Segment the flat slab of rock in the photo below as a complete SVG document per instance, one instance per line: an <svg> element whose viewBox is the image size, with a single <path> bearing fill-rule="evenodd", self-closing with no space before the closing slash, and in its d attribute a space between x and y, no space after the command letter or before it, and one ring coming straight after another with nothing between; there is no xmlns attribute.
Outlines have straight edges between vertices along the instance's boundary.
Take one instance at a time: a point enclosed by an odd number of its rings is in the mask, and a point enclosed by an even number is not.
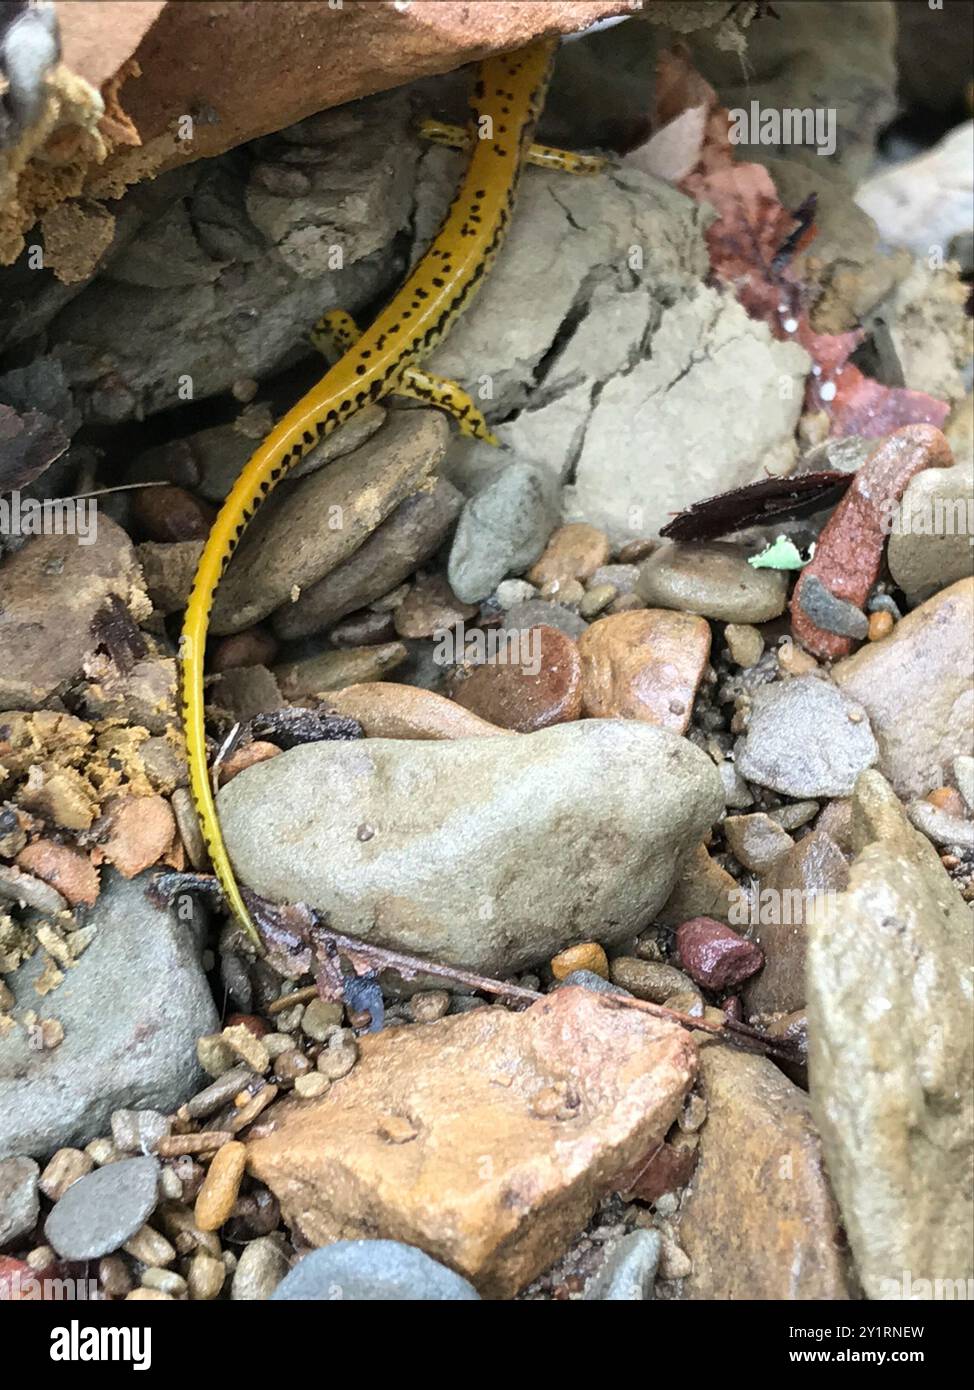
<svg viewBox="0 0 974 1390"><path fill-rule="evenodd" d="M778 616L784 611L787 592L787 576L779 571L752 568L740 547L725 543L689 544L666 542L641 565L636 591L649 605L680 610L731 623L748 624L766 621Z"/></svg>
<svg viewBox="0 0 974 1390"><path fill-rule="evenodd" d="M217 635L240 631L265 617L288 599L293 588L313 585L349 558L404 500L418 490L444 456L450 429L443 415L433 410L398 412L388 418L382 429L352 453L340 458L321 471L299 480L280 501L275 497L259 515L219 586L213 607L211 629Z"/></svg>
<svg viewBox="0 0 974 1390"><path fill-rule="evenodd" d="M437 479L434 486L405 499L350 557L317 582L303 589L295 602L286 603L274 613L273 626L278 635L289 639L324 630L346 615L390 592L413 573L435 551L462 507L463 497L446 479Z"/></svg>
<svg viewBox="0 0 974 1390"><path fill-rule="evenodd" d="M697 843L723 807L723 787L712 761L684 738L635 721L587 720L508 738L413 741L377 739L305 745L242 771L219 792L218 807L228 850L242 882L274 901L303 901L327 913L335 930L482 971L508 973L556 954L571 938L610 944L638 931L664 905L686 851Z"/></svg>
<svg viewBox="0 0 974 1390"><path fill-rule="evenodd" d="M849 1297L840 1240L838 1212L829 1186L807 1096L768 1059L709 1042L700 1048L701 1080L709 1112L700 1133L698 1163L679 1217L678 1240L694 1266L683 1284L681 1298L699 1300L840 1300Z"/></svg>
<svg viewBox="0 0 974 1390"><path fill-rule="evenodd" d="M956 1292L935 1294L933 1281L969 1280L974 1272L970 1234L970 1154L974 1137L974 1059L972 1055L970 913L931 845L910 827L894 794L877 773L860 778L853 804L853 830L862 847L850 869L849 886L809 928L808 961L809 1066L813 1108L859 1275L868 1298L957 1297ZM926 1290L918 1293L918 1281L932 1281ZM903 1288L907 1272L914 1291Z"/></svg>
<svg viewBox="0 0 974 1390"><path fill-rule="evenodd" d="M971 657L974 628L974 579L964 579L946 588L897 623L887 638L867 645L835 665L831 676L843 693L865 707L878 744L877 767L901 797L920 796L948 781L950 764L957 755L969 754L974 741L974 662Z"/></svg>
<svg viewBox="0 0 974 1390"><path fill-rule="evenodd" d="M249 1168L280 1200L286 1220L315 1245L365 1234L406 1241L465 1276L487 1298L509 1298L557 1258L590 1217L596 1202L617 1174L639 1159L673 1122L696 1072L696 1046L686 1030L570 987L548 997L519 1014L495 1007L362 1039L358 1065L318 1103L280 1106L276 1131L249 1144ZM382 1122L397 1116L407 1117L416 1136L395 1144L383 1136Z"/></svg>
<svg viewBox="0 0 974 1390"><path fill-rule="evenodd" d="M830 682L810 673L757 688L754 694L746 733L735 746L735 766L742 777L792 797L841 797L850 795L858 774L877 762L878 750L864 707L849 691L846 695Z"/></svg>
<svg viewBox="0 0 974 1390"><path fill-rule="evenodd" d="M60 1146L81 1145L109 1131L111 1113L117 1109L151 1107L168 1113L197 1089L200 1075L195 1048L197 1037L215 1030L218 1016L199 962L191 925L152 905L145 896L147 878L125 881L106 871L100 897L86 919L96 929L93 941L56 990L42 998L33 988L43 968L42 951L6 979L15 994L14 1020L28 1010L62 1022L65 1039L51 1051L37 1051L22 1025L0 1037L0 1156L15 1154L45 1156Z"/></svg>

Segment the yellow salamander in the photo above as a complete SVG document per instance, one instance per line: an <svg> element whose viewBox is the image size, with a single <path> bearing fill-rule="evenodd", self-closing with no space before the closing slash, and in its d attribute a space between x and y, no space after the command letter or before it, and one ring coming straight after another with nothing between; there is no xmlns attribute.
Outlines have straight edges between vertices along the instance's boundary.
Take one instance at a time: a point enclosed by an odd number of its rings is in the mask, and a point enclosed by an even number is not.
<svg viewBox="0 0 974 1390"><path fill-rule="evenodd" d="M467 172L435 238L392 302L367 330L360 334L346 314L331 313L322 320L316 341L328 336L346 350L334 366L278 423L245 466L217 515L200 560L185 616L180 648L181 696L191 790L209 857L230 909L259 947L259 936L242 897L221 835L207 760L204 718L203 668L207 630L215 591L250 520L268 495L310 449L367 404L391 393L413 395L454 413L465 433L492 440L488 427L470 397L457 386L423 372L417 365L441 340L482 283L505 237L522 168L532 155L531 136L544 100L557 42L552 39L483 61L472 97L475 137L438 124L430 135L444 143L473 145ZM584 173L601 167L602 161L536 148L532 158L548 166Z"/></svg>

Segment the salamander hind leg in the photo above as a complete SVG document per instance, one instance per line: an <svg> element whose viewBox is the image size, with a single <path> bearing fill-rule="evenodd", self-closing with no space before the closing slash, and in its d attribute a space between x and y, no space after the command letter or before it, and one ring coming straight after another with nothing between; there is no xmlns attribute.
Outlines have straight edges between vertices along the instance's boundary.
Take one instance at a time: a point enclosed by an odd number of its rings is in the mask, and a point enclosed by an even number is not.
<svg viewBox="0 0 974 1390"><path fill-rule="evenodd" d="M587 175L602 172L610 162L604 157L576 153L533 142L528 148L526 158L528 163L541 167L581 175ZM472 131L467 127L429 118L419 122L419 134L432 142L451 148L466 151L471 147Z"/></svg>
<svg viewBox="0 0 974 1390"><path fill-rule="evenodd" d="M394 395L408 397L439 408L450 414L456 421L462 434L497 446L499 442L490 429L485 418L468 393L453 381L432 374L417 366L408 366L394 389Z"/></svg>
<svg viewBox="0 0 974 1390"><path fill-rule="evenodd" d="M361 337L361 331L351 316L343 310L334 310L326 312L316 323L309 334L312 346L333 363L348 351Z"/></svg>

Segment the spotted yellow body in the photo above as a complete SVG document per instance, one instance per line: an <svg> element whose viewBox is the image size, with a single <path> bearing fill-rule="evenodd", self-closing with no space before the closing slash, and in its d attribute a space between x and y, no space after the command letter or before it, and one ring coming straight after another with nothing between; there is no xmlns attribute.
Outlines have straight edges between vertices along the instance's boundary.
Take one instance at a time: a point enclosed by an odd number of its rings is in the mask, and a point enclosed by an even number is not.
<svg viewBox="0 0 974 1390"><path fill-rule="evenodd" d="M181 694L191 790L211 863L232 912L258 946L259 937L242 897L221 835L207 760L204 719L203 666L208 625L215 591L247 526L266 497L311 448L366 405L394 392L419 396L454 412L468 433L479 434L481 418L467 395L456 387L421 372L417 365L441 340L479 288L505 238L522 169L530 153L532 132L543 104L556 44L545 41L482 62L472 100L475 124L468 138L472 148L468 168L436 237L387 309L360 335L352 322L331 324L345 352L318 383L282 418L244 467L217 516L201 557L185 615L181 644ZM546 150L542 163L557 163Z"/></svg>

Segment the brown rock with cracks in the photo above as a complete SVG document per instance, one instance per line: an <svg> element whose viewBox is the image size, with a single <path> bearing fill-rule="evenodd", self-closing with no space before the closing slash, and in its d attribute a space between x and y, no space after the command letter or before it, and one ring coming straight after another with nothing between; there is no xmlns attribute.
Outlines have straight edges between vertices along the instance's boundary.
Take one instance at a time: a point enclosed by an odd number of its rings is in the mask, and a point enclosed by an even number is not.
<svg viewBox="0 0 974 1390"><path fill-rule="evenodd" d="M836 660L852 651L853 639L820 629L805 613L801 603L803 589L811 576L816 578L837 598L862 608L879 573L890 519L889 508L899 500L911 479L923 469L934 467L949 468L954 462L950 446L941 431L930 425L916 424L899 428L882 441L859 470L820 535L813 560L801 571L790 605L793 632L802 645L818 657Z"/></svg>
<svg viewBox="0 0 974 1390"><path fill-rule="evenodd" d="M318 1102L278 1106L276 1131L249 1144L249 1170L279 1197L286 1220L314 1245L361 1237L391 1238L411 1243L469 1278L487 1298L509 1298L551 1263L586 1224L600 1195L662 1137L676 1118L696 1072L696 1047L689 1033L678 1027L570 986L540 1001L521 1014L494 1007L445 1018L423 1027L365 1036L357 1066ZM409 1142L391 1143L382 1130L396 1116L408 1118L417 1133Z"/></svg>
<svg viewBox="0 0 974 1390"><path fill-rule="evenodd" d="M775 1300L843 1300L850 1296L836 1206L828 1184L820 1142L812 1121L808 1099L769 1059L708 1041L700 1046L700 1071L709 1114L700 1132L698 1164L680 1214L677 1238L693 1264L679 1296L684 1299L734 1301Z"/></svg>
<svg viewBox="0 0 974 1390"><path fill-rule="evenodd" d="M704 618L682 612L658 609L647 609L608 616L593 623L578 641L582 667L582 711L587 716L637 718L684 734L691 721L693 702L709 656L711 641L710 625Z"/></svg>
<svg viewBox="0 0 974 1390"><path fill-rule="evenodd" d="M581 668L578 648L573 640L555 628L541 625L525 633L509 629L506 653L509 659L502 663L492 662L476 666L468 678L457 686L454 696L455 702L490 723L508 730L525 733L578 719L581 709ZM525 654L530 656L529 664L524 663ZM536 661L539 669L532 669Z"/></svg>

